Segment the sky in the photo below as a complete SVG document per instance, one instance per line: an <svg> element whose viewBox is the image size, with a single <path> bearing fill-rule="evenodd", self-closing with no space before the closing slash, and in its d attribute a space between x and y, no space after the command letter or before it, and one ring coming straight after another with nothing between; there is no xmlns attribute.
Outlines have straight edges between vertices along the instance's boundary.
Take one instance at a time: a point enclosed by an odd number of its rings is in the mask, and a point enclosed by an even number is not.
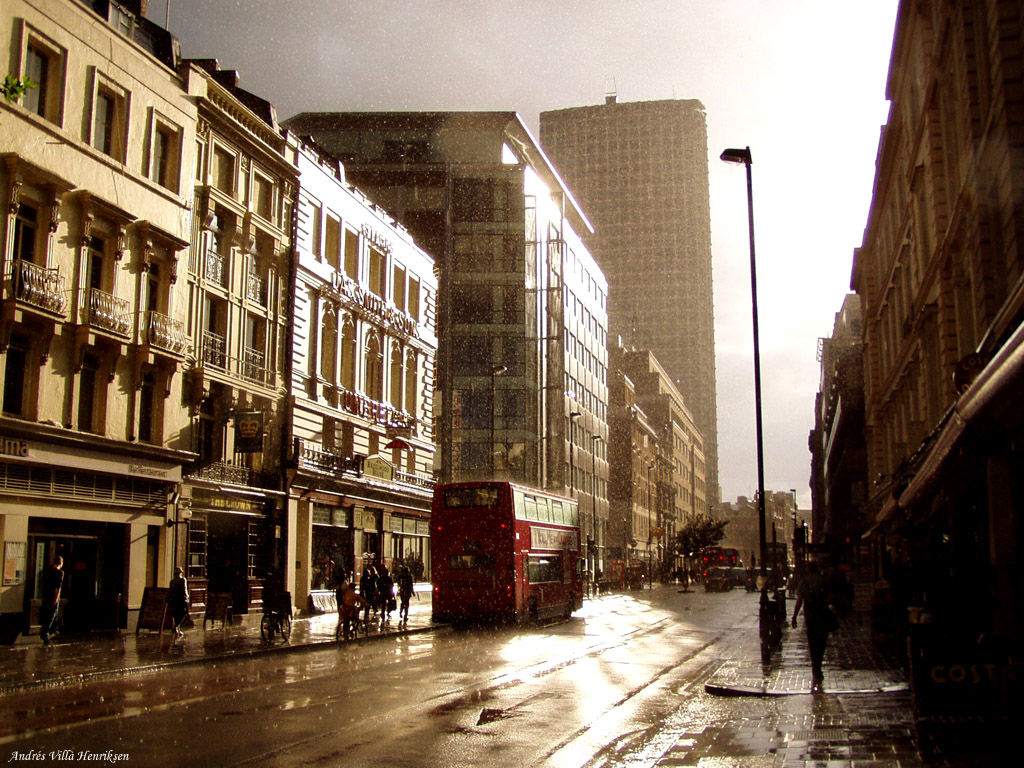
<svg viewBox="0 0 1024 768"><path fill-rule="evenodd" d="M149 17L178 36L184 57L217 58L222 68L239 71L240 86L274 103L280 120L302 111L442 110L516 110L537 138L541 111L603 103L606 90L614 89L620 102L696 97L707 112L716 340L720 481L723 501L753 495L757 488L750 269L745 170L718 160L725 147L751 148L761 364L765 489L795 491L801 508L810 508L808 439L821 372L816 357L818 338L829 336L850 282L853 250L860 245L870 201L879 136L889 110L884 93L898 0L628 0L150 0Z"/></svg>

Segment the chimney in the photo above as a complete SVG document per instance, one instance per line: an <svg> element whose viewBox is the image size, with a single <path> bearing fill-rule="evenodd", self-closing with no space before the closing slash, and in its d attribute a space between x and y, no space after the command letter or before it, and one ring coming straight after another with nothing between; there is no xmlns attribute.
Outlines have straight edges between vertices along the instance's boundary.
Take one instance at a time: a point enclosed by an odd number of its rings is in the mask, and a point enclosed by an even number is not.
<svg viewBox="0 0 1024 768"><path fill-rule="evenodd" d="M616 103L617 99L617 91L614 76L610 75L606 77L606 81L605 92L606 90L605 101L605 105L612 105Z"/></svg>

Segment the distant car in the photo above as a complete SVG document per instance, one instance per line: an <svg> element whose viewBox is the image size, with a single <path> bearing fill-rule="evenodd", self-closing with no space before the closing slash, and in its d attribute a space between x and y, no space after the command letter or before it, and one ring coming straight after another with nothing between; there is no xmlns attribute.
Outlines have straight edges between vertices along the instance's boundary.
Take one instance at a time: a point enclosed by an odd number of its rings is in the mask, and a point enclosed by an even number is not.
<svg viewBox="0 0 1024 768"><path fill-rule="evenodd" d="M722 592L731 590L733 583L733 577L730 569L723 567L716 567L709 569L704 580L704 585L706 592Z"/></svg>

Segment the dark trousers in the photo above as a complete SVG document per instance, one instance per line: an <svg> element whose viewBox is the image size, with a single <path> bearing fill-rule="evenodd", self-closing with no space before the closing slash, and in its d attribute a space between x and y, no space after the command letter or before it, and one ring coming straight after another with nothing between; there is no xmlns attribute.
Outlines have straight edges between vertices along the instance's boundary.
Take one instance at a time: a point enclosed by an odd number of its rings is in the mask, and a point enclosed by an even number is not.
<svg viewBox="0 0 1024 768"><path fill-rule="evenodd" d="M826 648L829 633L826 631L821 631L815 628L808 627L807 635L813 675L817 678L822 678L822 666Z"/></svg>
<svg viewBox="0 0 1024 768"><path fill-rule="evenodd" d="M40 609L40 638L45 642L51 634L55 631L57 620L58 606L43 605Z"/></svg>

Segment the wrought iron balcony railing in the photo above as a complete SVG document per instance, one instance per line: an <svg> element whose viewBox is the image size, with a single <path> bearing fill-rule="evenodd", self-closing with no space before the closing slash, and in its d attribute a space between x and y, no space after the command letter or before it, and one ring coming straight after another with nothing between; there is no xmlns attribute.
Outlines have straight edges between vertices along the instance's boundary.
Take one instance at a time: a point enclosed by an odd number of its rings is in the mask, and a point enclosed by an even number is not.
<svg viewBox="0 0 1024 768"><path fill-rule="evenodd" d="M129 301L118 297L110 293L94 288L89 288L81 290L80 322L122 337L128 337L131 330L131 305Z"/></svg>
<svg viewBox="0 0 1024 768"><path fill-rule="evenodd" d="M228 366L228 360L226 352L226 342L224 337L211 331L204 331L202 339L202 360L204 364L219 370L226 371Z"/></svg>
<svg viewBox="0 0 1024 768"><path fill-rule="evenodd" d="M142 342L166 351L172 354L184 356L188 353L190 346L189 340L182 322L156 311L150 310L143 314Z"/></svg>
<svg viewBox="0 0 1024 768"><path fill-rule="evenodd" d="M226 287L228 283L228 266L227 261L224 256L212 250L206 251L205 275L206 279L221 286Z"/></svg>
<svg viewBox="0 0 1024 768"><path fill-rule="evenodd" d="M255 273L249 273L247 276L246 297L250 300L262 306L267 307L267 282L265 278Z"/></svg>
<svg viewBox="0 0 1024 768"><path fill-rule="evenodd" d="M25 260L15 259L5 272L4 278L8 296L14 298L18 301L63 317L67 315L68 295L64 278L60 273L59 268L46 268Z"/></svg>

